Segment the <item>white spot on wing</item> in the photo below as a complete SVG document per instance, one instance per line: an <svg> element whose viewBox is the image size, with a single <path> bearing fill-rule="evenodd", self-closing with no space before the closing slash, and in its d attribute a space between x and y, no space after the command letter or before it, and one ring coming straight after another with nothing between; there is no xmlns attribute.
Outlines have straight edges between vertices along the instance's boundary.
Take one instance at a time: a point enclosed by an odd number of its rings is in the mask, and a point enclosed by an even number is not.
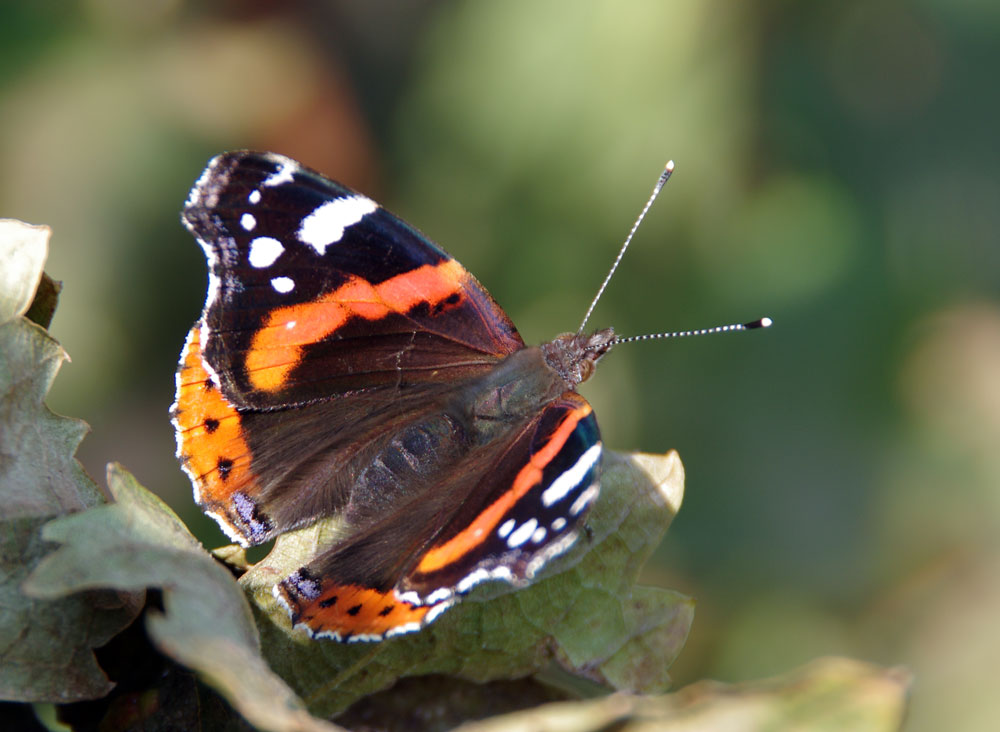
<svg viewBox="0 0 1000 732"><path fill-rule="evenodd" d="M498 534L500 538L506 538L510 533L513 529L517 522L513 519L509 519L502 524L498 530Z"/></svg>
<svg viewBox="0 0 1000 732"><path fill-rule="evenodd" d="M423 604L419 595L414 591L405 591L407 592L397 593L397 596L400 601L408 603L412 605L419 605Z"/></svg>
<svg viewBox="0 0 1000 732"><path fill-rule="evenodd" d="M302 220L297 236L300 241L311 246L322 256L328 246L337 242L342 238L346 229L377 209L375 202L363 196L350 196L327 201Z"/></svg>
<svg viewBox="0 0 1000 732"><path fill-rule="evenodd" d="M274 187L285 183L289 183L293 181L293 174L299 165L289 158L278 155L272 155L268 158L273 162L279 165L279 169L264 180L261 185L265 187Z"/></svg>
<svg viewBox="0 0 1000 732"><path fill-rule="evenodd" d="M373 642L380 641L385 637L381 634L358 634L347 637L347 642L351 643L354 642Z"/></svg>
<svg viewBox="0 0 1000 732"><path fill-rule="evenodd" d="M561 517L557 517L551 524L551 529L556 532L560 531L566 526L567 522L565 518Z"/></svg>
<svg viewBox="0 0 1000 732"><path fill-rule="evenodd" d="M510 569L505 566L499 566L491 569L479 568L458 582L455 590L460 594L466 593L474 586L483 581L490 580L499 580L516 584L519 582L514 577Z"/></svg>
<svg viewBox="0 0 1000 732"><path fill-rule="evenodd" d="M249 232L253 230L256 226L256 219L251 213L245 213L241 215L240 223L243 229Z"/></svg>
<svg viewBox="0 0 1000 732"><path fill-rule="evenodd" d="M272 288L279 293L286 294L294 289L294 282L291 278L282 276L273 278L270 281Z"/></svg>
<svg viewBox="0 0 1000 732"><path fill-rule="evenodd" d="M422 627L420 623L416 622L411 622L388 629L385 633L384 637L389 638L394 636L417 631Z"/></svg>
<svg viewBox="0 0 1000 732"><path fill-rule="evenodd" d="M510 548L516 548L528 541L534 532L537 526L537 520L532 518L516 529L508 538L507 543Z"/></svg>
<svg viewBox="0 0 1000 732"><path fill-rule="evenodd" d="M255 205L259 203L261 199L261 193L259 189L255 189L248 195L248 200L251 205Z"/></svg>
<svg viewBox="0 0 1000 732"><path fill-rule="evenodd" d="M564 498L574 489L578 487L599 459L602 451L602 445L598 442L585 451L571 468L560 474L542 494L542 501L544 506L548 507Z"/></svg>
<svg viewBox="0 0 1000 732"><path fill-rule="evenodd" d="M533 579L538 571L553 558L563 553L576 542L577 536L576 532L570 532L565 534L549 544L539 551L537 555L532 558L525 569L525 575L528 580Z"/></svg>
<svg viewBox="0 0 1000 732"><path fill-rule="evenodd" d="M256 237L250 243L250 249L248 260L252 267L259 269L270 267L284 251L284 247L278 240L271 237Z"/></svg>
<svg viewBox="0 0 1000 732"><path fill-rule="evenodd" d="M543 527L538 527L533 533L531 537L531 542L535 544L542 542L545 538L547 534L547 529Z"/></svg>
<svg viewBox="0 0 1000 732"><path fill-rule="evenodd" d="M486 569L480 568L460 580L456 587L457 592L461 593L465 593L472 587L480 582L489 578L489 574Z"/></svg>
<svg viewBox="0 0 1000 732"><path fill-rule="evenodd" d="M570 508L570 514L575 516L582 512L596 497L599 491L599 485L593 484L584 491L573 503Z"/></svg>
<svg viewBox="0 0 1000 732"><path fill-rule="evenodd" d="M427 596L424 601L424 604L433 605L438 603L451 597L453 593L449 588L441 588L436 590Z"/></svg>
<svg viewBox="0 0 1000 732"><path fill-rule="evenodd" d="M431 623L453 604L451 602L444 602L434 606L428 611L423 620L424 625Z"/></svg>

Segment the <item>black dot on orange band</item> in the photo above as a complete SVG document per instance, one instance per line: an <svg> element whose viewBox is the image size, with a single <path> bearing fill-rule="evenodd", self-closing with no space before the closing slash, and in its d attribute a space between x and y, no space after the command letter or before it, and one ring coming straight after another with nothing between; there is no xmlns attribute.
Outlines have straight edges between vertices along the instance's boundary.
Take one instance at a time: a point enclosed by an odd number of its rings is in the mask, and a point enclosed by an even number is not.
<svg viewBox="0 0 1000 732"><path fill-rule="evenodd" d="M391 604L384 607L379 613L380 616L386 616L390 614L394 608L394 604Z"/></svg>
<svg viewBox="0 0 1000 732"><path fill-rule="evenodd" d="M206 378L204 382L203 381L203 386L205 391L210 391L214 390L215 386L211 379L212 378Z"/></svg>
<svg viewBox="0 0 1000 732"><path fill-rule="evenodd" d="M360 611L363 605L359 604L347 609L347 613L352 616L356 616Z"/></svg>
<svg viewBox="0 0 1000 732"><path fill-rule="evenodd" d="M218 428L220 424L218 420L213 418L207 418L204 422L204 426L206 430L209 434L214 433Z"/></svg>
<svg viewBox="0 0 1000 732"><path fill-rule="evenodd" d="M319 606L322 608L328 608L333 606L337 602L338 598L335 594L334 596L324 599L319 602Z"/></svg>
<svg viewBox="0 0 1000 732"><path fill-rule="evenodd" d="M217 464L217 468L220 478L226 480L233 466L233 461L227 458L219 458Z"/></svg>
<svg viewBox="0 0 1000 732"><path fill-rule="evenodd" d="M449 310L461 301L461 296L457 292L451 294L445 299L436 304L431 311L431 316L437 316L446 311Z"/></svg>

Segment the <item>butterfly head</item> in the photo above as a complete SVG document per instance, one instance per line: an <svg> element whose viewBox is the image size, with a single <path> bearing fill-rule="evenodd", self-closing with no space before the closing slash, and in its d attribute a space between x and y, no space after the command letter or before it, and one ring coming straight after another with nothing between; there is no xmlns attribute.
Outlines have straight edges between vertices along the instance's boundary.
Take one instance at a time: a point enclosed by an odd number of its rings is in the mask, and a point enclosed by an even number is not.
<svg viewBox="0 0 1000 732"><path fill-rule="evenodd" d="M615 345L616 337L612 328L607 328L588 334L566 333L541 346L545 360L549 367L556 371L569 386L575 386L589 379L595 370L597 361Z"/></svg>

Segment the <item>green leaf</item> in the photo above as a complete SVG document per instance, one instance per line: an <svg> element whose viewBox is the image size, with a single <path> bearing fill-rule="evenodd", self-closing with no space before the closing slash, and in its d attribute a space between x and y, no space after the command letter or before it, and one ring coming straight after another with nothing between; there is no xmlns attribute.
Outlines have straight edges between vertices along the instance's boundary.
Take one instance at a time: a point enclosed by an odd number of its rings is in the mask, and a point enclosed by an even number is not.
<svg viewBox="0 0 1000 732"><path fill-rule="evenodd" d="M768 680L731 685L708 681L699 682L674 693L656 697L613 695L592 701L549 704L525 711L462 725L454 732L512 732L529 729L538 732L598 732L610 729L623 731L693 732L703 730L765 730L772 732L807 730L818 732L888 732L899 729L904 718L906 696L911 680L909 673L899 669L887 669L843 658L829 658L815 661L787 674Z"/></svg>
<svg viewBox="0 0 1000 732"><path fill-rule="evenodd" d="M16 318L0 326L0 456L0 519L48 517L97 505L104 498L75 459L74 454L87 429L85 422L53 414L44 404L44 399L61 365L67 358L61 347L41 328L23 318Z"/></svg>
<svg viewBox="0 0 1000 732"><path fill-rule="evenodd" d="M61 544L60 549L41 562L24 586L26 590L39 597L57 597L94 588L137 590L147 587L162 587L164 612L149 611L147 626L151 637L162 652L199 673L205 681L222 693L245 718L261 730L331 730L337 728L309 716L293 692L269 670L260 655L258 637L245 596L229 572L203 549L171 510L118 465L110 465L107 481L116 502L49 522L42 531L45 539Z"/></svg>
<svg viewBox="0 0 1000 732"><path fill-rule="evenodd" d="M46 226L32 226L13 219L0 219L0 325L26 313L31 303L42 275L42 271L48 252L48 242L52 231Z"/></svg>
<svg viewBox="0 0 1000 732"><path fill-rule="evenodd" d="M386 688L405 676L445 675L476 682L519 678L558 667L611 688L632 691L661 691L669 685L668 669L685 641L693 616L693 601L675 592L633 586L641 567L660 540L681 503L684 470L675 452L664 456L609 456L602 481L602 492L588 520L590 531L565 555L554 561L540 579L521 591L499 582L477 586L465 599L422 631L373 644L347 644L311 639L299 631L292 632L287 614L276 604L270 591L277 579L293 571L313 549L321 528L314 527L280 538L271 554L240 580L256 600L264 652L274 669L296 689L316 715L327 717L336 714L361 697Z"/></svg>

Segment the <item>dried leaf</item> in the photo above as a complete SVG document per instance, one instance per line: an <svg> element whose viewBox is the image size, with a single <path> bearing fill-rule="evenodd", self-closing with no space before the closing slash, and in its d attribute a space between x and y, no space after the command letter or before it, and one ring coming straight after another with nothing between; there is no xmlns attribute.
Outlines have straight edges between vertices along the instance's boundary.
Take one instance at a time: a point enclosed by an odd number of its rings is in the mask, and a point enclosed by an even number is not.
<svg viewBox="0 0 1000 732"><path fill-rule="evenodd" d="M46 226L32 226L13 219L0 219L0 325L26 313L31 304L40 280L48 251L48 242L52 231Z"/></svg>
<svg viewBox="0 0 1000 732"><path fill-rule="evenodd" d="M26 590L41 597L56 597L93 588L132 590L148 587L163 588L164 613L150 612L147 623L150 635L161 651L200 674L204 680L218 690L249 721L259 729L289 732L296 730L330 731L338 728L310 716L293 692L269 669L260 655L257 633L245 597L230 573L207 553L167 506L137 483L122 467L111 465L108 472L108 481L115 503L52 521L44 527L43 538L62 544L60 549L41 562L26 584Z"/></svg>
<svg viewBox="0 0 1000 732"><path fill-rule="evenodd" d="M815 661L801 668L773 679L739 684L699 682L672 694L655 697L615 695L592 701L555 703L520 712L462 725L455 732L598 732L610 729L628 732L698 732L704 730L737 730L744 732L759 730L770 732L809 730L815 732L889 732L900 729L903 719L910 676L905 670L884 668L843 658L829 658Z"/></svg>
<svg viewBox="0 0 1000 732"><path fill-rule="evenodd" d="M101 697L113 686L97 664L92 652L136 618L142 597L105 591L55 600L32 598L22 592L21 583L49 548L39 535L39 528L50 518L100 504L104 498L73 456L88 427L83 422L53 414L43 402L66 353L43 329L19 315L27 310L42 275L49 229L0 220L0 401L0 697L8 700L66 702Z"/></svg>

